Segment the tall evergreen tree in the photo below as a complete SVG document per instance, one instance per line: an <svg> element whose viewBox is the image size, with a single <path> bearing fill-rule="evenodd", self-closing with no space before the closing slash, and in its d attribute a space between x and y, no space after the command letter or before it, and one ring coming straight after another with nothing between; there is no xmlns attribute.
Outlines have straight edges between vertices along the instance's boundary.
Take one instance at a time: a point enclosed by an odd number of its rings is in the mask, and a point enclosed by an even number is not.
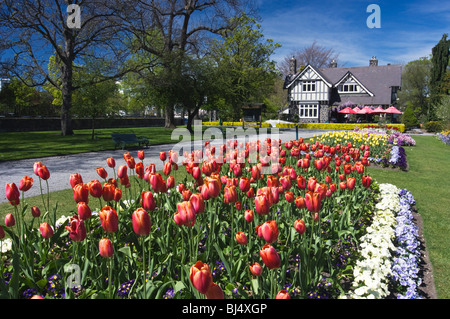
<svg viewBox="0 0 450 319"><path fill-rule="evenodd" d="M433 119L434 115L433 108L439 103L441 99L443 94L448 94L448 92L444 92L443 87L444 80L447 73L447 69L449 65L450 47L450 39L447 40L448 34L444 34L439 42L433 47L432 52L432 60L431 58L432 65L430 77L430 95L431 119Z"/></svg>

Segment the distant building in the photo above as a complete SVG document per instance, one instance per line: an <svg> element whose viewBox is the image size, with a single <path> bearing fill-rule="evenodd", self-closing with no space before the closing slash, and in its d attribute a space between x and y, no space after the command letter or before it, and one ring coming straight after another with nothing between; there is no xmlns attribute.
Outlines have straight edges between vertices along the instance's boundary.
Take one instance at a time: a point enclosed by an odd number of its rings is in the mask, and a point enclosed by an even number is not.
<svg viewBox="0 0 450 319"><path fill-rule="evenodd" d="M338 67L336 61L332 61L329 68L323 68L317 69L310 65L297 69L295 57L290 60L290 74L285 78L284 89L288 89L288 105L283 112L293 119L296 113L300 122L320 123L331 122L332 112L336 112L339 106L343 104L371 106L385 108L396 104L398 90L400 90L402 69L401 65L378 65L378 61L374 56L369 62L369 66L359 67Z"/></svg>
<svg viewBox="0 0 450 319"><path fill-rule="evenodd" d="M5 77L0 77L0 92L5 85L10 83L10 79Z"/></svg>

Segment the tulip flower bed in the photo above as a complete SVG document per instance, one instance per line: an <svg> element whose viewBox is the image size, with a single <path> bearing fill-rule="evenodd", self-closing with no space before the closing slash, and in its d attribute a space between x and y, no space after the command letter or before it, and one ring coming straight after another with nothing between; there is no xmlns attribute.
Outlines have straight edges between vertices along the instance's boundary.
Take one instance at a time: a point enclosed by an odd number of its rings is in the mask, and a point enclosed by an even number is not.
<svg viewBox="0 0 450 319"><path fill-rule="evenodd" d="M6 194L15 212L7 216L0 233L3 243L9 243L10 249L2 249L1 264L5 280L0 282L1 297L15 298L164 298L168 299L213 298L257 299L262 298L337 298L384 297L406 291L405 296L414 296L418 278L401 272L405 263L411 264L414 254L404 233L395 229L403 204L386 204L387 199L399 202L399 190L375 183L365 172L369 155L386 153L388 143L385 137L372 134L355 133L347 136L324 136L310 144L301 139L280 144L279 140L272 139L243 143L233 139L217 147L206 141L204 149L183 154L182 168L178 166L178 154L161 152L160 159L165 164L162 173L156 172L154 163L146 163L144 151L138 151L138 160L125 152L121 166L114 158L106 158L105 167L96 168L100 179L87 182L75 171L70 178L74 199L74 211L59 217L57 205L51 208L49 194L44 191L50 180L50 173L43 163L36 163L33 168L42 196L42 207L28 207L24 195L33 184L33 178L25 176L17 186L13 183L6 185ZM172 173L180 168L187 172L183 180L176 181ZM26 220L28 213L34 217Z"/></svg>

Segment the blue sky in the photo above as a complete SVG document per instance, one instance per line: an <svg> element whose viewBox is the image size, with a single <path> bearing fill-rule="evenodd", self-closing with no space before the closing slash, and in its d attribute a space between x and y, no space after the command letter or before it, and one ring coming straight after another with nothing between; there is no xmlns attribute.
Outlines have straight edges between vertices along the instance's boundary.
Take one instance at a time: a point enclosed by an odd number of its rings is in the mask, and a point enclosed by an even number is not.
<svg viewBox="0 0 450 319"><path fill-rule="evenodd" d="M397 64L405 64L411 61L431 54L432 47L438 43L444 33L450 34L450 1L444 0L400 0L396 1L364 0L282 0L278 1L262 0L257 0L263 34L283 46L275 52L273 59L278 62L291 55L293 51L310 45L316 40L318 45L333 49L339 55L338 62L340 66L364 66L368 64L371 57L376 56L382 66L388 63ZM369 28L365 22L372 12L365 12L370 4L377 4L380 8L381 28Z"/></svg>

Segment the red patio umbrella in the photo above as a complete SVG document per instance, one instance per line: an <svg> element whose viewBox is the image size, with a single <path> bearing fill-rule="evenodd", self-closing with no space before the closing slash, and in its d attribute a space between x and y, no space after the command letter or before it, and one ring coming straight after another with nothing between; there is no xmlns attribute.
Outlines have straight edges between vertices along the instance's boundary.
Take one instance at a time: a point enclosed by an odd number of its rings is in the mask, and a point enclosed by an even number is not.
<svg viewBox="0 0 450 319"><path fill-rule="evenodd" d="M390 107L385 110L386 113L398 114L402 114L402 112L397 109L393 106Z"/></svg>
<svg viewBox="0 0 450 319"><path fill-rule="evenodd" d="M372 109L366 106L367 107L364 107L360 110L356 113L359 114L370 114L372 113Z"/></svg>
<svg viewBox="0 0 450 319"><path fill-rule="evenodd" d="M375 108L372 112L373 114L376 113L386 113L386 110L381 107L379 107Z"/></svg>
<svg viewBox="0 0 450 319"><path fill-rule="evenodd" d="M337 112L339 113L350 114L354 114L356 113L352 108L348 107L347 107L339 111Z"/></svg>

